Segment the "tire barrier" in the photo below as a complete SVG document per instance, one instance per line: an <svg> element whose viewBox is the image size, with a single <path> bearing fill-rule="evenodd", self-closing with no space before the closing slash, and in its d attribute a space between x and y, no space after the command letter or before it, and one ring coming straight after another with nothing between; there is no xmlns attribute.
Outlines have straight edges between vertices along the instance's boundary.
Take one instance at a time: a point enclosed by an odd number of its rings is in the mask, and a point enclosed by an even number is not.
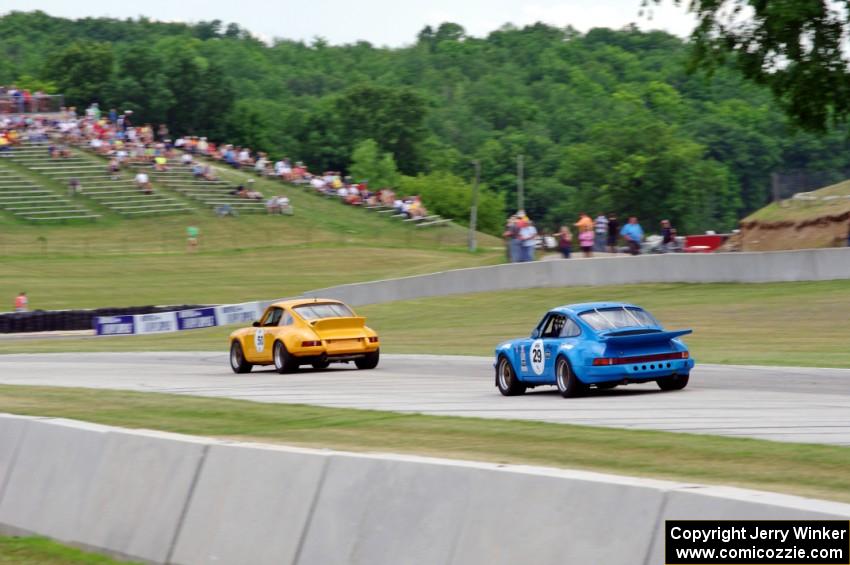
<svg viewBox="0 0 850 565"><path fill-rule="evenodd" d="M105 308L86 310L38 310L27 312L0 313L0 333L15 333L61 331L92 330L96 317L107 317L151 314L170 311L202 308L197 305L184 305L180 306L140 306L117 308Z"/></svg>
<svg viewBox="0 0 850 565"><path fill-rule="evenodd" d="M443 563L451 565L566 564L650 565L664 562L664 521L668 519L850 519L850 505L771 493L545 468L454 461L412 456L373 455L241 443L165 433L124 429L67 420L0 415L0 533L38 534L78 546L150 563L202 564L352 564Z"/></svg>

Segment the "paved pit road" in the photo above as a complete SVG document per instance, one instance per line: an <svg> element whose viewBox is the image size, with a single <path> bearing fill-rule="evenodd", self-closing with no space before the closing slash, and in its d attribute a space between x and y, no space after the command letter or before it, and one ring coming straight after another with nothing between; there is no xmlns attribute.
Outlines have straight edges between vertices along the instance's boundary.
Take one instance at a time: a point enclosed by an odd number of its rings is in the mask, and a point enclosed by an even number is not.
<svg viewBox="0 0 850 565"><path fill-rule="evenodd" d="M323 372L305 369L296 374L282 375L262 367L247 375L234 375L229 368L226 353L197 352L189 353L97 353L0 356L0 383L9 384L92 387L232 398L264 402L295 403L473 417L519 419L602 426L751 437L783 441L850 445L850 370L840 369L698 365L686 390L662 393L655 384L631 385L574 399L562 399L552 387L541 387L521 397L503 398L494 386L492 358L413 355L384 355L377 370L360 371L338 364Z"/></svg>

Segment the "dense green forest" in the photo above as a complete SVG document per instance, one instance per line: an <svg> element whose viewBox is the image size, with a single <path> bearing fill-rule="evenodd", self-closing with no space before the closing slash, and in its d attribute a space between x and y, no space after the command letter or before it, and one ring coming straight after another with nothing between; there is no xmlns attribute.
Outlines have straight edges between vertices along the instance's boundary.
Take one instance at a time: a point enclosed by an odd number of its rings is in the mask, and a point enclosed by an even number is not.
<svg viewBox="0 0 850 565"><path fill-rule="evenodd" d="M356 148L382 168L394 160L400 174L387 173L399 186L421 193L427 206L462 219L468 211L473 159L480 161L484 194L481 227L496 233L505 213L516 209L516 156L524 155L526 210L546 229L574 220L579 211L635 214L650 228L666 216L684 231L731 229L739 218L769 201L771 172L788 170L841 171L850 168L846 132L833 129L821 135L794 130L768 90L746 81L732 65L718 67L711 76L688 73L689 44L664 32L594 29L586 33L539 24L519 29L507 25L483 38L468 37L456 23L425 28L404 48L378 48L365 41L336 47L319 38L308 44L281 39L268 46L237 25L211 21L188 25L147 20L63 19L36 12L8 14L0 19L0 83L64 92L67 103L83 107L95 99L105 108L133 109L138 122L167 123L173 133L204 135L306 162L314 170L370 171L369 164L351 161Z"/></svg>

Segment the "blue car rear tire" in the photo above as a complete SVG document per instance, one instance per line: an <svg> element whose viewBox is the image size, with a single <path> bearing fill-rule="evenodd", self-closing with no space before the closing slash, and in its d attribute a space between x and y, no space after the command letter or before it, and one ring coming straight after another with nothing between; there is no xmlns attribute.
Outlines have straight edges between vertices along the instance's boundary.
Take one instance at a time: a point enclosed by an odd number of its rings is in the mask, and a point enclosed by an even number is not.
<svg viewBox="0 0 850 565"><path fill-rule="evenodd" d="M566 398L580 396L586 392L587 386L581 382L572 370L568 360L562 356L557 359L555 367L556 377L556 385L562 397Z"/></svg>
<svg viewBox="0 0 850 565"><path fill-rule="evenodd" d="M679 375L663 378L656 381L659 388L664 391L680 390L685 388L689 381L689 374L687 375Z"/></svg>

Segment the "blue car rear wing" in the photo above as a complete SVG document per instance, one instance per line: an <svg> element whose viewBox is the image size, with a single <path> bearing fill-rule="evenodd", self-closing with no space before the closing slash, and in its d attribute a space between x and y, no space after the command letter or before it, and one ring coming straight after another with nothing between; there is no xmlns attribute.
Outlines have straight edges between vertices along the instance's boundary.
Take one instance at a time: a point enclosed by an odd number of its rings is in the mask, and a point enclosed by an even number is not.
<svg viewBox="0 0 850 565"><path fill-rule="evenodd" d="M692 333L691 328L686 330L666 331L660 331L623 335L601 336L601 340L605 343L615 346L625 346L638 345L668 341L678 337Z"/></svg>

